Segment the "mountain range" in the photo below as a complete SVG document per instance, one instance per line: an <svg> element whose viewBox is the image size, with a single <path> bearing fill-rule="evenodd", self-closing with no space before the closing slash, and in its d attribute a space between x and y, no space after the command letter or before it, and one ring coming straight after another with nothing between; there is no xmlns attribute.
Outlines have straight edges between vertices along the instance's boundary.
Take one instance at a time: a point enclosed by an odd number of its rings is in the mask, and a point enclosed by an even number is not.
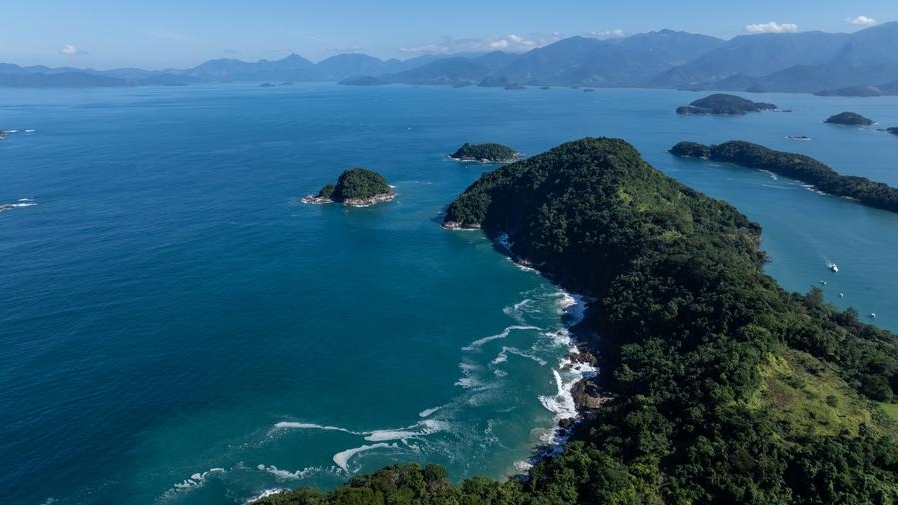
<svg viewBox="0 0 898 505"><path fill-rule="evenodd" d="M851 34L814 32L744 35L727 40L679 31L664 30L605 40L575 36L523 53L492 52L487 54L427 55L403 61L396 59L383 60L360 53L339 54L316 63L295 54L279 60L246 62L235 59L212 59L192 68L152 71L130 68L99 71L86 69L0 64L0 87L65 87L174 85L226 81L342 81L348 84L416 84L431 85L637 87L762 92L798 92L831 95L873 96L898 93L898 21L871 27Z"/></svg>

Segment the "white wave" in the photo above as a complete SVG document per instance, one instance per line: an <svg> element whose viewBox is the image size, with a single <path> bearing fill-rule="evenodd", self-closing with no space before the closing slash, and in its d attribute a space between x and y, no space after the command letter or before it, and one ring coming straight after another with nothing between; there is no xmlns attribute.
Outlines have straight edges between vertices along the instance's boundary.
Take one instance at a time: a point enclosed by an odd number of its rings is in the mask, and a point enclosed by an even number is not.
<svg viewBox="0 0 898 505"><path fill-rule="evenodd" d="M38 204L37 203L30 201L26 201L24 202L20 201L20 202L13 204L11 204L12 206L17 208L26 207L36 206Z"/></svg>
<svg viewBox="0 0 898 505"><path fill-rule="evenodd" d="M514 347L509 347L503 346L502 350L496 358L491 363L494 365L498 365L507 361L508 354L511 354L530 359L542 366L547 364L545 360L536 355L526 352Z"/></svg>
<svg viewBox="0 0 898 505"><path fill-rule="evenodd" d="M400 440L404 441L408 439L421 437L448 430L450 426L448 423L436 420L424 420L414 425L409 427L396 430L375 430L365 437L365 440L371 442L381 442L393 440Z"/></svg>
<svg viewBox="0 0 898 505"><path fill-rule="evenodd" d="M287 421L283 421L275 424L271 431L284 430L292 430L313 429L327 431L337 431L355 435L363 435L364 433L355 432L344 428L332 426L321 425L310 423Z"/></svg>
<svg viewBox="0 0 898 505"><path fill-rule="evenodd" d="M540 328L532 326L517 325L515 326L510 326L506 328L500 333L479 339L462 348L463 351L471 351L489 342L494 340L507 338L512 331L539 330Z"/></svg>
<svg viewBox="0 0 898 505"><path fill-rule="evenodd" d="M27 133L32 133L37 131L34 129L25 129L27 130L23 130Z"/></svg>
<svg viewBox="0 0 898 505"><path fill-rule="evenodd" d="M303 479L314 473L319 473L326 470L319 467L309 467L293 472L288 472L290 471L280 469L273 465L266 466L266 465L261 464L256 466L258 470L266 472L273 475L281 480L298 480Z"/></svg>
<svg viewBox="0 0 898 505"><path fill-rule="evenodd" d="M443 406L433 407L433 408L422 410L424 411L419 412L419 417L426 418L445 407L445 405Z"/></svg>
<svg viewBox="0 0 898 505"><path fill-rule="evenodd" d="M529 471L533 466L532 462L522 460L514 461L514 466L515 470L519 473L525 473Z"/></svg>
<svg viewBox="0 0 898 505"><path fill-rule="evenodd" d="M517 268L525 272L536 272L538 271L534 268L523 265L517 262L512 261Z"/></svg>
<svg viewBox="0 0 898 505"><path fill-rule="evenodd" d="M546 409L555 414L555 422L563 419L576 417L577 411L573 397L568 386L562 378L560 373L556 370L553 370L557 390L555 396L540 395L539 400Z"/></svg>
<svg viewBox="0 0 898 505"><path fill-rule="evenodd" d="M565 315L571 320L570 323L571 326L580 322L583 318L585 313L586 305L585 301L582 295L576 294L572 294L567 292L563 292L561 299L558 303L558 309L560 313Z"/></svg>
<svg viewBox="0 0 898 505"><path fill-rule="evenodd" d="M249 505L263 498L267 497L284 492L289 490L286 488L274 488L272 489L267 489L258 495L254 496L246 501L245 500L244 505Z"/></svg>
<svg viewBox="0 0 898 505"><path fill-rule="evenodd" d="M344 471L349 472L348 465L348 461L357 454L359 453L382 448L398 448L398 445L394 444L380 443L369 445L365 445L339 452L333 456L334 463Z"/></svg>
<svg viewBox="0 0 898 505"><path fill-rule="evenodd" d="M494 375L497 377L505 377L509 374L508 373L500 369L496 369L495 371L494 369Z"/></svg>
<svg viewBox="0 0 898 505"><path fill-rule="evenodd" d="M6 133L17 133L20 131L16 129L12 129L10 130L5 130Z"/></svg>
<svg viewBox="0 0 898 505"><path fill-rule="evenodd" d="M21 202L27 202L34 201L34 199L33 198L29 198L25 197L27 198L21 198L16 201Z"/></svg>
<svg viewBox="0 0 898 505"><path fill-rule="evenodd" d="M224 468L213 468L201 473L194 473L188 478L179 483L177 483L170 489L166 492L164 496L171 496L177 493L189 491L204 485L208 477L211 475L225 472Z"/></svg>

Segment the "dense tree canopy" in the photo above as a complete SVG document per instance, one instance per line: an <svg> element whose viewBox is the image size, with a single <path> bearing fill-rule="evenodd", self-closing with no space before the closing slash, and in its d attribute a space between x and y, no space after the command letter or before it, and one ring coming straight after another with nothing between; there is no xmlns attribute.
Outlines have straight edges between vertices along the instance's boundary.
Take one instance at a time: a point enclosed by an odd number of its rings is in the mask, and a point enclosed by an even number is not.
<svg viewBox="0 0 898 505"><path fill-rule="evenodd" d="M732 163L750 168L762 169L812 185L819 190L833 195L853 198L865 205L898 213L898 190L884 183L872 181L864 177L841 175L825 164L811 157L799 154L777 151L755 144L743 141L730 141L718 145L706 146L690 142L680 142L669 151L677 156L700 157L716 161ZM702 152L702 156L695 155Z"/></svg>
<svg viewBox="0 0 898 505"><path fill-rule="evenodd" d="M336 184L328 184L321 189L317 196L321 198L327 198L337 202L344 202L348 200L362 200L393 193L392 189L384 178L376 172L363 168L353 168L342 172Z"/></svg>
<svg viewBox="0 0 898 505"><path fill-rule="evenodd" d="M735 115L741 115L747 112L758 112L762 110L770 110L778 108L773 104L760 102L756 102L734 95L717 93L694 101L688 105L680 107L675 112L683 115L696 114Z"/></svg>
<svg viewBox="0 0 898 505"><path fill-rule="evenodd" d="M853 126L857 125L864 126L874 124L874 121L859 114L851 112L843 112L838 114L831 116L824 121L827 123L834 124L849 125Z"/></svg>
<svg viewBox="0 0 898 505"><path fill-rule="evenodd" d="M494 163L502 163L514 161L520 155L510 147L496 143L474 144L466 143L449 156L452 158L463 161L480 161Z"/></svg>
<svg viewBox="0 0 898 505"><path fill-rule="evenodd" d="M377 503L439 504L774 504L893 503L898 499L898 451L896 428L874 401L890 401L898 389L898 344L892 334L860 322L853 311L842 312L824 303L818 290L804 295L786 292L761 270L766 257L758 248L760 228L729 205L694 191L652 169L628 143L618 139L586 138L484 175L448 207L446 221L482 226L488 235L509 234L512 255L529 261L566 287L594 297L580 333L601 335L590 343L602 357L601 381L616 394L615 400L594 411L578 425L561 454L536 464L525 481L498 483L477 477L452 487L439 467L395 466L353 481L329 494L307 489L265 499L265 505Z"/></svg>

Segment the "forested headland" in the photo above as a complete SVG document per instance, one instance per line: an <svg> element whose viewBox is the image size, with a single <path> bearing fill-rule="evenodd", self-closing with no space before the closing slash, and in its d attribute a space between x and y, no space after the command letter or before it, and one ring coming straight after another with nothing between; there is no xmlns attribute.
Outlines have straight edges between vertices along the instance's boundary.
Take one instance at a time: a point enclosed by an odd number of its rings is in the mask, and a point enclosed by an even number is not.
<svg viewBox="0 0 898 505"><path fill-rule="evenodd" d="M761 228L725 202L700 194L653 169L630 144L618 139L586 138L483 175L449 206L445 221L484 229L489 236L508 235L512 255L535 266L563 287L593 297L580 333L601 336L588 342L601 358L601 382L617 395L613 401L585 415L562 452L535 465L524 479L499 482L477 477L454 485L440 466L396 465L352 480L333 492L303 489L261 499L260 504L613 504L775 504L892 503L898 499L898 428L880 406L893 401L898 388L898 342L893 334L861 322L854 310L841 311L825 303L818 289L805 294L787 292L762 271L765 255L759 248Z"/></svg>

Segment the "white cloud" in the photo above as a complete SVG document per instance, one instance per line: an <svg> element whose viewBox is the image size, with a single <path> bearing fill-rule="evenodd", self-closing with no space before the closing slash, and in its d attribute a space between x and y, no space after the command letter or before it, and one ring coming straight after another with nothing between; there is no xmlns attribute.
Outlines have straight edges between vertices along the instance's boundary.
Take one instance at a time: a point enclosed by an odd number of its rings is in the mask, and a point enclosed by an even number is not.
<svg viewBox="0 0 898 505"><path fill-rule="evenodd" d="M604 39L613 38L620 38L626 36L626 32L620 29L613 29L615 30L610 30L598 32L591 32L584 35L586 36L596 38Z"/></svg>
<svg viewBox="0 0 898 505"><path fill-rule="evenodd" d="M745 31L749 33L775 33L796 32L798 29L798 25L793 23L786 23L780 24L772 21L767 23L745 25Z"/></svg>
<svg viewBox="0 0 898 505"><path fill-rule="evenodd" d="M80 55L87 54L86 52L80 49L75 46L70 44L66 44L59 52L60 54L72 56L73 55Z"/></svg>
<svg viewBox="0 0 898 505"><path fill-rule="evenodd" d="M876 19L865 16L858 16L854 18L846 18L845 21L846 23L857 26L871 26L879 23Z"/></svg>
<svg viewBox="0 0 898 505"><path fill-rule="evenodd" d="M441 42L412 47L402 48L402 52L412 54L447 54L471 52L479 52L499 50L510 52L524 52L538 47L542 47L558 41L564 38L563 34L557 32L550 34L535 34L524 36L516 34L510 34L506 36L495 36L480 38L455 39L447 36Z"/></svg>

